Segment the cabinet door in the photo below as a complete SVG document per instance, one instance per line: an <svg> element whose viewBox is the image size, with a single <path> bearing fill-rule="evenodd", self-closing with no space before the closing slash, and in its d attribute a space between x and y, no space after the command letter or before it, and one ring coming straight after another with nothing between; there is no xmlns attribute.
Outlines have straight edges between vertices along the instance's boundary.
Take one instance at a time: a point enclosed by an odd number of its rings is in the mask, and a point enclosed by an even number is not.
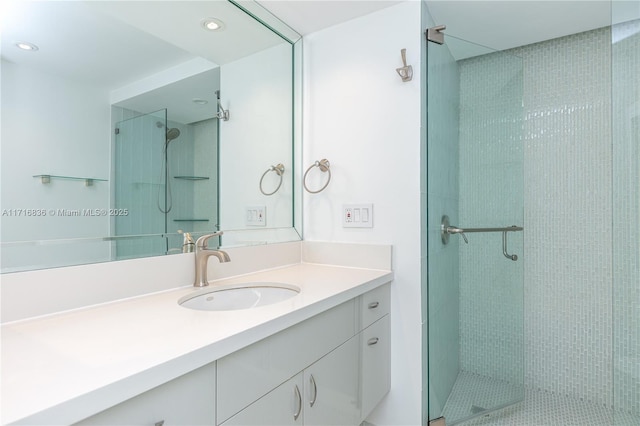
<svg viewBox="0 0 640 426"><path fill-rule="evenodd" d="M304 372L305 399L304 416L304 425L359 425L360 409L358 394L358 379L359 373L358 364L359 336L355 336L339 347L309 367Z"/></svg>
<svg viewBox="0 0 640 426"><path fill-rule="evenodd" d="M360 342L361 358L361 379L362 411L361 420L364 420L379 403L388 392L390 388L390 330L389 315L387 315L371 325L360 333L361 338Z"/></svg>
<svg viewBox="0 0 640 426"><path fill-rule="evenodd" d="M192 425L213 425L215 421L215 362L184 375L86 419L76 424L93 426L104 425L152 426L157 425L169 426Z"/></svg>
<svg viewBox="0 0 640 426"><path fill-rule="evenodd" d="M303 399L303 372L290 379L223 423L222 426L279 426L302 425L303 421L304 402Z"/></svg>

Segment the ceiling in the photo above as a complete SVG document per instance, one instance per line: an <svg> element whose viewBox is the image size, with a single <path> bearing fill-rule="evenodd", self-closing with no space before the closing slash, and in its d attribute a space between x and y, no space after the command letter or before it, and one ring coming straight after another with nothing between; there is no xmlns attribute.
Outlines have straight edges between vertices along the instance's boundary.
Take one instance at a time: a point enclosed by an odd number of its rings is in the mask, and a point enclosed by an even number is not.
<svg viewBox="0 0 640 426"><path fill-rule="evenodd" d="M401 3L403 1L369 0L256 0L263 6L296 31L303 36L346 21Z"/></svg>
<svg viewBox="0 0 640 426"><path fill-rule="evenodd" d="M149 113L158 109L159 105L166 109L169 120L185 124L189 124L208 119L214 117L217 112L217 98L215 92L219 89L220 73L220 67L205 71L140 94L116 103L115 105L130 110Z"/></svg>
<svg viewBox="0 0 640 426"><path fill-rule="evenodd" d="M429 11L437 25L446 24L445 34L449 35L497 50L502 50L535 43L607 26L611 24L611 6L609 1L590 0L586 1L534 1L512 0L510 1L427 1ZM461 57L453 52L455 57Z"/></svg>
<svg viewBox="0 0 640 426"><path fill-rule="evenodd" d="M36 67L96 86L114 89L199 57L205 58L215 64L224 64L281 42L272 32L250 19L227 1L41 1L37 2L11 1L1 3L2 58L11 62ZM610 1L594 0L554 1L550 0L467 1L453 0L427 0L427 6L436 23L448 26L445 33L499 50L528 44L609 25L612 20ZM303 36L398 4L403 1L369 0L257 0L261 4ZM639 1L616 1L613 16L614 22L640 17ZM207 16L223 17L227 25L223 32L211 33L204 32L198 23ZM12 44L17 41L29 41L41 46L36 54L19 50ZM470 56L462 51L457 57Z"/></svg>
<svg viewBox="0 0 640 426"><path fill-rule="evenodd" d="M281 38L227 1L33 1L5 0L0 2L1 56L3 61L35 69L64 78L85 86L113 93L131 87L141 87L148 91L116 104L143 113L157 110L159 105L169 110L169 118L182 123L191 123L212 117L216 111L215 91L219 88L219 69L203 72L188 72L189 78L161 86L156 85L167 72L177 79L178 70L199 59L208 64L208 70L285 42ZM223 21L226 27L221 31L210 32L202 29L202 20L212 16ZM28 42L37 45L39 49L34 52L23 51L15 46L15 42ZM209 101L206 105L194 104L193 98ZM150 80L156 84L151 91Z"/></svg>
<svg viewBox="0 0 640 426"><path fill-rule="evenodd" d="M2 30L2 59L34 66L41 61L49 72L86 80L89 84L115 88L197 57L202 57L217 64L227 63L282 41L270 31L255 23L227 1L23 1L2 1L0 18ZM448 26L445 33L499 50L528 44L609 25L612 19L611 2L600 0L555 1L551 0L515 0L493 1L427 0L428 8L436 23ZM377 0L257 0L262 5L299 33L305 35L398 4L403 1ZM198 26L203 17L222 16L228 25L223 32L207 33ZM623 10L622 14L614 14L614 20L624 20L640 13L638 1L614 1L616 10ZM13 43L19 40L29 41L39 45L41 49L36 55L14 48ZM99 51L101 55L90 54Z"/></svg>
<svg viewBox="0 0 640 426"><path fill-rule="evenodd" d="M427 0L428 9L437 24L444 24L448 27L445 33L497 50L501 50L543 41L610 25L612 21L611 2L598 0L572 0L568 1L548 0L509 0L495 1L479 0L471 1L449 0ZM400 1L356 0L259 0L257 1L302 35L306 35L355 18L401 3ZM627 1L614 0L615 4L613 18L614 22L640 18L640 8L637 0Z"/></svg>
<svg viewBox="0 0 640 426"><path fill-rule="evenodd" d="M218 65L225 64L283 42L281 38L226 1L7 1L0 3L1 45L2 59L14 63L42 69L54 74L99 87L114 89L198 57L204 58ZM224 20L226 25L223 31L209 32L202 28L201 21L209 16ZM36 52L25 52L13 46L18 40L36 44L40 49Z"/></svg>

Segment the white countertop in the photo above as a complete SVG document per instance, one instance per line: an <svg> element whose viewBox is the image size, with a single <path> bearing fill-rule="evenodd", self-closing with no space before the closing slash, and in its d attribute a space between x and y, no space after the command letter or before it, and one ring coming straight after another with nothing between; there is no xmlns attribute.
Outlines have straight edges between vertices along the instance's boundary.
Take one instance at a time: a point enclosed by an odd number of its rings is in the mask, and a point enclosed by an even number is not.
<svg viewBox="0 0 640 426"><path fill-rule="evenodd" d="M391 271L341 267L302 263L295 265L212 282L212 286L248 282L277 282L298 286L301 290L297 296L276 304L245 310L212 312L187 309L178 305L177 300L196 289L188 287L34 319L2 325L1 423L69 424L80 420L222 357L390 281L394 278Z"/></svg>

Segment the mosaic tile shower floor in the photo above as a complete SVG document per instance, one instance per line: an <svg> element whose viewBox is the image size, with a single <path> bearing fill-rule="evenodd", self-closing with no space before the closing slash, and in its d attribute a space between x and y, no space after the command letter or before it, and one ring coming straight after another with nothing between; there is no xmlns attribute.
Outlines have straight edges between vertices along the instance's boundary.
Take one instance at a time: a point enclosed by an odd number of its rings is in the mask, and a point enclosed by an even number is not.
<svg viewBox="0 0 640 426"><path fill-rule="evenodd" d="M465 426L629 426L640 426L640 416L619 412L614 413L611 408L569 397L525 387L525 396L523 401L507 408L461 423ZM460 372L444 410L444 416L449 419L457 419L471 416L481 407L489 407L496 404L505 403L518 397L520 391L518 387L503 381L467 372Z"/></svg>

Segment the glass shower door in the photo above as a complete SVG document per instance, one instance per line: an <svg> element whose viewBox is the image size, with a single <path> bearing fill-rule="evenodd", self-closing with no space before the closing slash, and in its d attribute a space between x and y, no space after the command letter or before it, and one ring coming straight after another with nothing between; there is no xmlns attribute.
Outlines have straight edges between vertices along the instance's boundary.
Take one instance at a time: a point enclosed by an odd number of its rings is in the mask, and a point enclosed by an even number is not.
<svg viewBox="0 0 640 426"><path fill-rule="evenodd" d="M167 230L167 214L168 207L166 166L167 110L163 109L155 112L123 120L116 123L114 151L114 180L113 205L116 210L128 212L113 217L113 235L120 236L164 234ZM167 243L164 237L158 236L157 238L117 239L115 245L115 259L123 259L164 254L167 250Z"/></svg>
<svg viewBox="0 0 640 426"><path fill-rule="evenodd" d="M428 307L425 330L427 337L429 420L444 417L447 425L457 424L522 400L524 396L523 271L523 207L522 62L520 58L445 35L444 45L427 42L427 146L426 161L428 234L427 239L427 274L426 293Z"/></svg>
<svg viewBox="0 0 640 426"><path fill-rule="evenodd" d="M613 310L613 395L614 415L613 424L617 426L640 425L640 79L639 75L640 61L640 1L632 2L612 2L612 15L614 20L611 32L612 40L612 153L613 162L612 173L612 198L614 215L612 224Z"/></svg>

